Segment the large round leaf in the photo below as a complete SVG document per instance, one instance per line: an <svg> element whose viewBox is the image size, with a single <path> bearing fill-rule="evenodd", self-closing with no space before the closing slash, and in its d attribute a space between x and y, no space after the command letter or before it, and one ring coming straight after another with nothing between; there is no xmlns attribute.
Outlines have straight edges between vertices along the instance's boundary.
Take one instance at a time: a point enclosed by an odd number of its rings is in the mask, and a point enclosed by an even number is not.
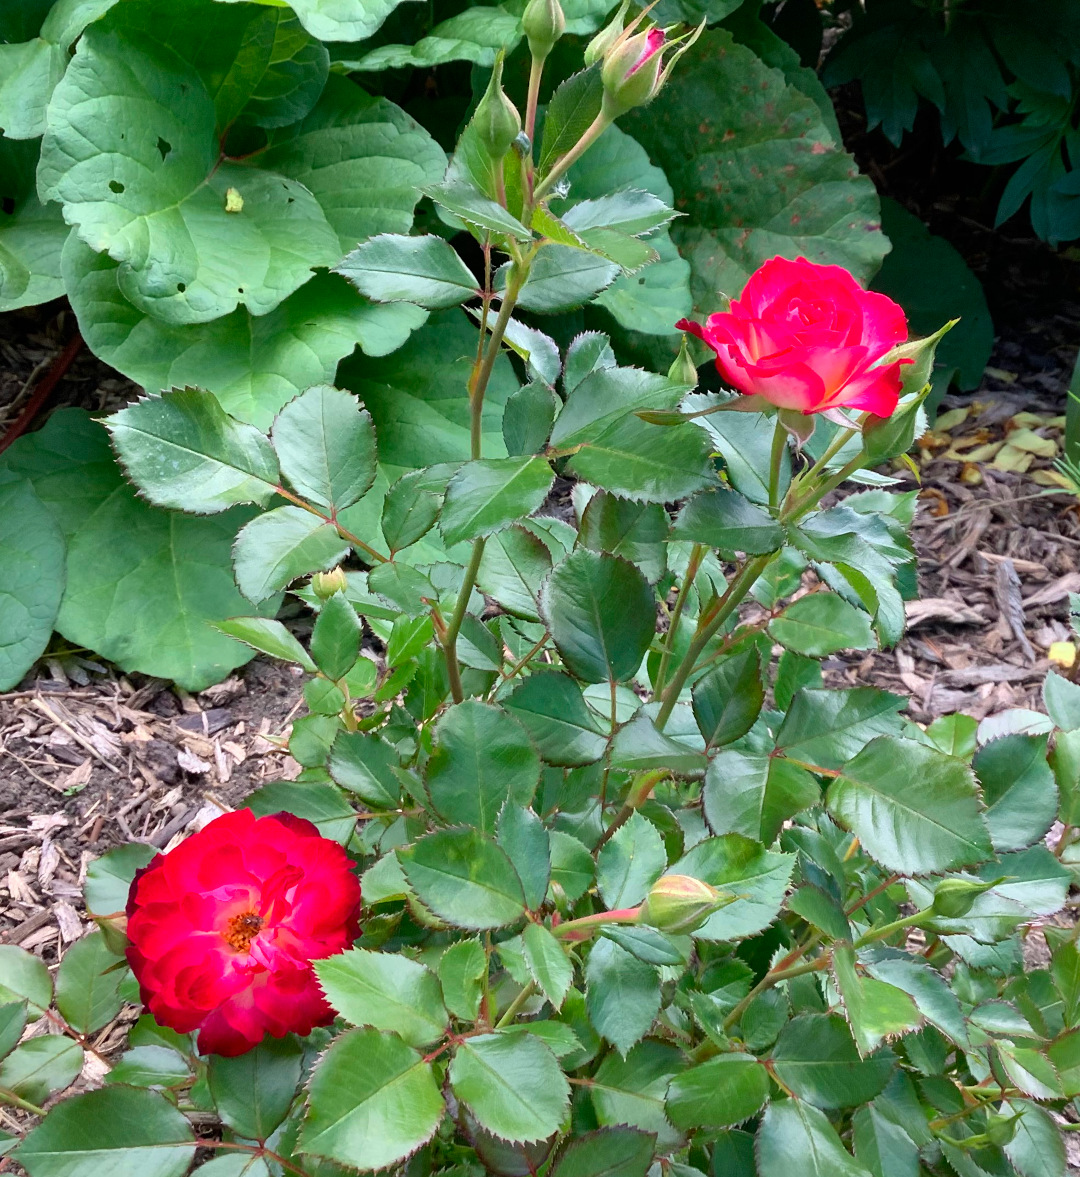
<svg viewBox="0 0 1080 1177"><path fill-rule="evenodd" d="M720 28L707 31L678 63L677 84L666 86L650 105L628 115L622 122L665 173L675 192L675 206L689 216L673 225L670 235L692 267L691 290L699 313L719 310L718 293L737 297L750 274L765 260L778 254L844 265L864 281L874 274L889 245L879 229L879 206L872 182L859 176L853 160L836 144L815 103Z"/></svg>
<svg viewBox="0 0 1080 1177"><path fill-rule="evenodd" d="M36 195L35 173L38 157L38 143L18 142L0 135L0 312L43 303L64 294L64 287L60 274L61 250L68 232L59 205L52 203L43 205ZM0 45L0 52L11 47Z"/></svg>

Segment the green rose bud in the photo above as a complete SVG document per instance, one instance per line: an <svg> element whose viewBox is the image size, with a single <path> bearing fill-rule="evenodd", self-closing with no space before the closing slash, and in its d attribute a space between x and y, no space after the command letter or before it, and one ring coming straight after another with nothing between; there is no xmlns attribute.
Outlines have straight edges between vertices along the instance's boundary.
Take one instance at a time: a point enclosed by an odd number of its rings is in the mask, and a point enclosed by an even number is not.
<svg viewBox="0 0 1080 1177"><path fill-rule="evenodd" d="M1016 1133L1019 1119L1018 1115L1009 1116L998 1114L992 1114L988 1117L985 1131L985 1135L990 1144L1001 1147L1011 1142Z"/></svg>
<svg viewBox="0 0 1080 1177"><path fill-rule="evenodd" d="M528 41L530 52L534 58L541 60L546 58L555 44L563 35L566 22L559 0L529 0L522 17L522 27Z"/></svg>
<svg viewBox="0 0 1080 1177"><path fill-rule="evenodd" d="M501 54L496 60L488 87L474 114L472 122L480 142L493 161L501 161L522 130L521 119L517 109L504 92L501 85L503 66L503 60Z"/></svg>
<svg viewBox="0 0 1080 1177"><path fill-rule="evenodd" d="M602 59L620 36L623 31L625 16L629 6L629 0L624 0L612 21L595 35L586 48L584 54L584 62L587 67Z"/></svg>
<svg viewBox="0 0 1080 1177"><path fill-rule="evenodd" d="M314 574L311 579L311 589L321 601L326 601L337 592L344 592L347 587L347 580L344 572L339 566L329 571Z"/></svg>
<svg viewBox="0 0 1080 1177"><path fill-rule="evenodd" d="M692 877L681 875L665 875L654 884L640 910L640 922L670 933L689 933L701 928L713 913L733 901L734 897L722 893L708 884Z"/></svg>
<svg viewBox="0 0 1080 1177"><path fill-rule="evenodd" d="M697 367L693 362L688 349L686 338L684 334L679 354L668 370L668 377L673 383L686 384L696 388L699 380Z"/></svg>
<svg viewBox="0 0 1080 1177"><path fill-rule="evenodd" d="M933 913L944 918L960 918L969 912L978 896L989 890L1003 880L998 879L990 882L977 882L955 878L948 878L939 883L934 893L932 908Z"/></svg>

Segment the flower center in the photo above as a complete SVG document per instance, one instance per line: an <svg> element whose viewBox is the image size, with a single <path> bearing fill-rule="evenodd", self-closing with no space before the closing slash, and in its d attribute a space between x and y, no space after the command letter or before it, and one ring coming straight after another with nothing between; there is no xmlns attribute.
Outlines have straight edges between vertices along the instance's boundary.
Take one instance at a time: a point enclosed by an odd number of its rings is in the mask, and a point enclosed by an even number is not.
<svg viewBox="0 0 1080 1177"><path fill-rule="evenodd" d="M263 918L253 911L247 911L231 918L224 934L225 941L237 952L249 952L251 942L262 928L265 922Z"/></svg>

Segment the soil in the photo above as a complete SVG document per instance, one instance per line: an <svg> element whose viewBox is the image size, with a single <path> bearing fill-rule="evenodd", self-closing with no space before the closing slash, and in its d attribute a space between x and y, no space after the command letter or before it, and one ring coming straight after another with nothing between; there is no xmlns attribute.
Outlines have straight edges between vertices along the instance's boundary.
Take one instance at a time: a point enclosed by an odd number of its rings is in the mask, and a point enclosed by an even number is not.
<svg viewBox="0 0 1080 1177"><path fill-rule="evenodd" d="M910 697L909 714L921 724L958 709L982 719L1012 707L1038 708L1051 643L1070 640L1068 593L1080 591L1080 508L1076 497L1045 484L1061 446L1067 388L1080 340L1080 263L1023 236L990 232L961 207L920 205L918 194L899 193L962 251L986 285L998 334L982 385L974 394L946 398L947 428L928 435L916 452L920 481L900 467L901 488L920 491L920 510L912 533L918 552L919 600L909 603L909 630L895 650L827 661L828 685L872 684ZM57 640L19 689L0 696L0 944L20 944L53 964L88 927L80 895L88 863L112 846L136 838L165 849L268 780L295 777L300 767L282 750L291 719L302 708L300 671L259 658L221 684L193 696L161 681L124 673ZM70 339L75 326L70 312L59 303L0 317L0 437L18 416L43 371ZM83 349L30 427L60 405L75 404L96 411L115 409L139 390ZM1018 429L1044 441L1027 470L1003 469L999 455ZM133 1010L96 1037L105 1057L121 1046ZM20 1116L0 1107L0 1129L18 1125ZM1032 965L1045 950L1041 936L1032 936ZM95 1082L94 1063L81 1080ZM973 462L972 450L990 455Z"/></svg>

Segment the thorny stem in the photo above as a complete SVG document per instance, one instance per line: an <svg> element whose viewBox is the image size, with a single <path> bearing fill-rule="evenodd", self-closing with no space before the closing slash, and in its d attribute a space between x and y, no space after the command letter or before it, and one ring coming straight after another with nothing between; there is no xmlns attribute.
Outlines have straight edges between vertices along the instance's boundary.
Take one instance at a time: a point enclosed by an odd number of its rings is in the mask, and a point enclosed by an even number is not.
<svg viewBox="0 0 1080 1177"><path fill-rule="evenodd" d="M604 924L634 924L638 922L641 911L640 907L630 908L596 913L560 924L551 930L556 938L569 940L574 942L587 939Z"/></svg>
<svg viewBox="0 0 1080 1177"><path fill-rule="evenodd" d="M340 525L334 516L324 513L291 492L281 485L277 485L273 488L277 494L312 514L335 526L342 537L355 547L361 550L373 560L379 563L385 563L389 562L388 558L371 547L358 537Z"/></svg>
<svg viewBox="0 0 1080 1177"><path fill-rule="evenodd" d="M611 119L602 111L593 121L576 144L556 162L548 174L536 188L533 197L533 205L537 204L548 195L558 180L593 144L611 123Z"/></svg>
<svg viewBox="0 0 1080 1177"><path fill-rule="evenodd" d="M517 995L496 1023L494 1028L498 1030L511 1023L526 1003L537 991L536 981L530 981Z"/></svg>
<svg viewBox="0 0 1080 1177"><path fill-rule="evenodd" d="M475 364L469 382L471 457L475 461L482 456L482 413L485 393L520 291L527 277L531 261L531 256L522 262L514 263L496 321L482 355ZM464 696L456 650L456 642L476 580L486 541L482 536L474 540L472 553L455 607L442 641L452 696L455 702L462 703ZM490 301L490 268L486 267L488 279L485 284L485 299Z"/></svg>
<svg viewBox="0 0 1080 1177"><path fill-rule="evenodd" d="M689 558L686 574L681 585L669 619L667 639L665 642L654 686L654 695L659 694L663 689L677 632L690 590L707 550L704 545L695 544Z"/></svg>
<svg viewBox="0 0 1080 1177"><path fill-rule="evenodd" d="M500 684L513 678L526 666L545 644L549 638L549 634L545 631L541 637L519 660L515 662L506 670L500 672Z"/></svg>

